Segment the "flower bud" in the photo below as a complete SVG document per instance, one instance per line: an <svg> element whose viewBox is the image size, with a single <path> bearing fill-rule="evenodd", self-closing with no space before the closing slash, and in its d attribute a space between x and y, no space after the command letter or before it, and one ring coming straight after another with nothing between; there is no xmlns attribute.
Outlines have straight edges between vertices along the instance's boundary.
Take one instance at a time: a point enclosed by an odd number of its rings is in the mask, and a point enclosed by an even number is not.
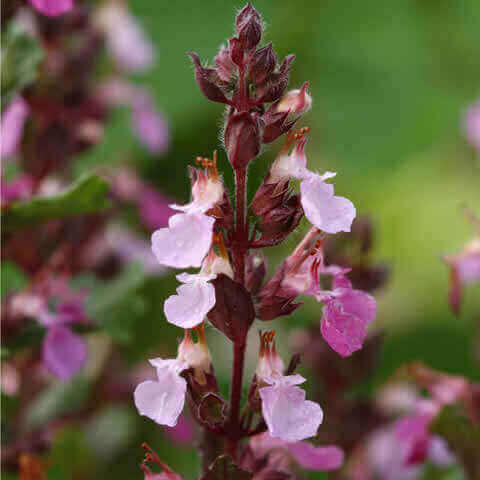
<svg viewBox="0 0 480 480"><path fill-rule="evenodd" d="M256 192L250 207L255 216L264 216L271 210L279 206L289 194L289 184L288 180L275 183L263 183Z"/></svg>
<svg viewBox="0 0 480 480"><path fill-rule="evenodd" d="M277 63L277 58L271 43L270 43L256 51L251 60L249 66L249 76L250 80L257 84L260 84L265 81L270 74L273 73Z"/></svg>
<svg viewBox="0 0 480 480"><path fill-rule="evenodd" d="M229 39L229 43L230 55L232 60L235 64L239 66L243 66L243 63L244 53L242 45L238 38L234 38Z"/></svg>
<svg viewBox="0 0 480 480"><path fill-rule="evenodd" d="M296 55L291 54L286 56L279 68L278 72L272 73L268 79L262 84L257 87L257 102L269 103L277 101L283 94L288 85L289 79L289 73L291 65Z"/></svg>
<svg viewBox="0 0 480 480"><path fill-rule="evenodd" d="M298 225L303 215L303 210L301 206L299 195L293 195L285 202L279 206L269 211L260 221L258 225L262 233L260 240L271 240L275 238L280 242L294 230Z"/></svg>
<svg viewBox="0 0 480 480"><path fill-rule="evenodd" d="M178 360L185 363L189 368L193 368L195 380L201 385L205 385L206 383L205 374L210 373L212 370L211 356L206 343L202 325L197 329L199 340L197 343L194 342L188 330L185 330L185 336L178 348Z"/></svg>
<svg viewBox="0 0 480 480"><path fill-rule="evenodd" d="M215 69L203 67L197 54L193 52L189 52L188 54L191 58L194 65L196 81L201 91L207 99L216 102L225 103L229 104L229 100L226 97L221 89L215 82L216 73Z"/></svg>
<svg viewBox="0 0 480 480"><path fill-rule="evenodd" d="M282 97L277 105L276 112L287 112L295 114L302 114L309 110L312 104L312 100L311 96L307 93L308 82L305 82L301 89L292 90L288 92Z"/></svg>
<svg viewBox="0 0 480 480"><path fill-rule="evenodd" d="M251 116L248 112L241 112L229 118L225 132L225 144L229 161L234 169L245 168L251 160L257 156L260 150L260 134L258 121Z"/></svg>
<svg viewBox="0 0 480 480"><path fill-rule="evenodd" d="M297 120L297 118L287 121L289 116L289 112L275 112L275 108L271 108L261 117L264 125L263 132L263 143L270 143L277 139L280 136L286 133L293 127Z"/></svg>
<svg viewBox="0 0 480 480"><path fill-rule="evenodd" d="M249 51L255 48L261 40L262 30L262 23L260 15L249 2L239 13L236 18L236 28L239 40L245 50Z"/></svg>

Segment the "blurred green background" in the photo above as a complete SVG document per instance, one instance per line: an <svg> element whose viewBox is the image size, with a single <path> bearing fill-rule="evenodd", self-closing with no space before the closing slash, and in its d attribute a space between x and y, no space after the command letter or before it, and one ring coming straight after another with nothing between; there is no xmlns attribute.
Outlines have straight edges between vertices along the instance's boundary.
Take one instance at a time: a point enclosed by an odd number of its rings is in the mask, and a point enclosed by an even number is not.
<svg viewBox="0 0 480 480"><path fill-rule="evenodd" d="M307 79L315 103L303 123L311 127L308 155L311 168L337 171L336 192L351 199L359 212L369 214L377 227L376 257L389 263L393 270L390 284L378 294L379 308L377 323L387 331L383 360L374 382L381 383L403 362L421 359L433 367L479 379L480 373L474 355L474 344L479 338L480 286L468 288L460 318L454 318L447 306L448 272L440 256L460 251L473 232L459 209L464 202L480 215L480 161L462 135L461 120L465 108L480 96L480 2L476 0L430 0L298 1L260 0L254 3L268 24L264 40L273 42L279 57L295 52L297 56L292 73L291 88L297 88ZM134 161L147 179L181 202L189 199L186 167L198 155L206 156L218 148L226 182L231 185L231 175L219 138L223 106L208 102L197 89L187 51L194 50L205 60L212 60L223 40L231 36L235 10L243 5L238 2L211 0L207 2L137 0L129 4L158 48L158 61L155 68L137 80L151 88L159 107L168 115L173 143L167 155L157 158L149 157L130 135L127 115L118 111L101 145L78 162L81 169L110 163ZM141 440L149 440L168 464L192 479L199 461L192 449L179 453L150 420L137 416L132 406L106 407L102 427L85 431L67 430L54 451L66 471L70 462L79 463L78 468L95 471L96 478L115 478L140 478ZM107 310L102 322L110 326L132 364L167 351L172 355L178 330L166 324L162 311L163 299L174 291L177 282L171 277L135 282L129 277L126 281L128 294L122 304ZM295 328L320 319L320 307L311 301L295 316L269 324L276 329ZM250 193L258 185L280 145L275 144L256 161L250 172ZM229 370L229 347L221 344L212 347L220 376ZM292 249L301 237L306 225L270 255L271 265ZM89 442L103 433L105 450L89 447ZM84 451L82 459L62 456L62 451ZM287 346L280 348L285 360L288 356ZM223 378L224 388L228 390L228 377ZM209 340L215 337L213 330L208 330Z"/></svg>

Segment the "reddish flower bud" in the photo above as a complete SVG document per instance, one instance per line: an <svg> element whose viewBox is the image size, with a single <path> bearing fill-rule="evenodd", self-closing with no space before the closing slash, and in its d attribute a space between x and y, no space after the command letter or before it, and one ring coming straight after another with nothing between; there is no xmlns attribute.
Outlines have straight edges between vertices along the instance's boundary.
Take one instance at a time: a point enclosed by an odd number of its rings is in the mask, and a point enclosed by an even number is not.
<svg viewBox="0 0 480 480"><path fill-rule="evenodd" d="M256 295L260 289L266 274L266 262L264 257L262 253L256 252L250 252L247 258L246 265L246 286L252 295Z"/></svg>
<svg viewBox="0 0 480 480"><path fill-rule="evenodd" d="M266 80L270 74L272 74L275 69L277 62L277 57L271 43L270 43L256 51L249 63L249 76L250 80L257 84L260 84Z"/></svg>
<svg viewBox="0 0 480 480"><path fill-rule="evenodd" d="M275 243L279 243L297 227L303 215L303 210L300 201L300 195L293 195L288 200L277 207L269 211L260 221L258 225L262 233L259 241L269 240L270 241L275 240Z"/></svg>
<svg viewBox="0 0 480 480"><path fill-rule="evenodd" d="M308 82L305 82L301 89L292 90L286 93L280 100L276 106L276 112L286 112L294 114L303 114L311 108L312 103L312 99L307 90L308 86Z"/></svg>
<svg viewBox="0 0 480 480"><path fill-rule="evenodd" d="M262 25L260 17L252 15L248 20L244 22L238 30L238 36L239 40L243 47L246 51L250 51L254 49L259 43L261 39L262 33Z"/></svg>
<svg viewBox="0 0 480 480"><path fill-rule="evenodd" d="M257 18L257 21L261 22L261 16L249 1L239 12L236 17L235 22L237 33L241 29L242 25L249 21L251 17Z"/></svg>
<svg viewBox="0 0 480 480"><path fill-rule="evenodd" d="M275 108L271 108L262 116L262 120L264 124L263 135L263 143L270 143L277 139L280 136L288 132L294 125L299 117L292 120L287 120L289 116L289 112L274 112Z"/></svg>
<svg viewBox="0 0 480 480"><path fill-rule="evenodd" d="M215 82L216 72L213 68L203 67L197 54L193 52L189 52L188 54L191 58L194 64L195 74L196 81L201 91L207 99L211 100L211 101L229 104L230 102L226 97L220 87Z"/></svg>
<svg viewBox="0 0 480 480"><path fill-rule="evenodd" d="M246 167L249 162L258 155L260 148L260 134L258 121L247 112L241 112L229 118L225 132L225 145L230 163L234 169L242 168Z"/></svg>
<svg viewBox="0 0 480 480"><path fill-rule="evenodd" d="M230 51L229 49L222 45L220 49L214 59L215 63L217 66L217 73L220 79L225 82L230 82L235 75L236 71L235 65L231 58Z"/></svg>
<svg viewBox="0 0 480 480"><path fill-rule="evenodd" d="M215 288L215 292L216 302L214 307L208 314L208 318L213 325L227 336L233 343L241 343L245 341L248 330L255 317L254 309L251 297L248 291L239 283L232 280L226 275L220 274L212 282Z"/></svg>
<svg viewBox="0 0 480 480"><path fill-rule="evenodd" d="M250 207L255 216L264 216L271 210L281 204L289 194L289 182L287 180L277 183L264 183L259 187L251 204Z"/></svg>

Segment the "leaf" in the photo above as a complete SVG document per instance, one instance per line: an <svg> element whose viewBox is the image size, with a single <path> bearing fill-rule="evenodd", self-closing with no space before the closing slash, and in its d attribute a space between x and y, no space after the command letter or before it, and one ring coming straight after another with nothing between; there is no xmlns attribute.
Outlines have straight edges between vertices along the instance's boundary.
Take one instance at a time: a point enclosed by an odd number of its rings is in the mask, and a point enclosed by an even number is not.
<svg viewBox="0 0 480 480"><path fill-rule="evenodd" d="M247 332L255 317L255 312L251 296L247 290L240 284L230 279L228 276L221 274L212 282L215 288L216 302L214 308L207 314L210 321L215 327L221 331L233 342L244 342Z"/></svg>
<svg viewBox="0 0 480 480"><path fill-rule="evenodd" d="M115 340L121 343L128 343L132 337L132 330L139 324L135 321L145 312L145 303L143 299L136 291L143 283L146 277L140 266L136 264L131 264L114 280L97 287L90 295L87 304L87 314L97 323Z"/></svg>
<svg viewBox="0 0 480 480"><path fill-rule="evenodd" d="M38 68L44 56L43 51L34 37L28 34L20 23L16 22L10 22L2 35L1 60L1 88L2 92L1 103L1 107L2 111L21 89L27 86L35 81L37 74Z"/></svg>
<svg viewBox="0 0 480 480"><path fill-rule="evenodd" d="M447 442L449 447L457 457L464 468L468 478L475 480L480 480L480 425L474 425L462 410L460 406L455 405L451 405L443 408L433 423L430 429L433 433L437 434L444 438Z"/></svg>
<svg viewBox="0 0 480 480"><path fill-rule="evenodd" d="M8 293L14 291L19 291L23 290L27 283L27 278L21 269L16 266L13 262L9 261L2 261L0 268L1 268L1 283L0 287L1 291L1 299L3 300Z"/></svg>
<svg viewBox="0 0 480 480"><path fill-rule="evenodd" d="M250 473L241 469L235 465L230 457L226 455L221 455L213 462L209 469L201 478L201 480L249 480L253 478L253 474Z"/></svg>
<svg viewBox="0 0 480 480"><path fill-rule="evenodd" d="M11 231L20 228L30 227L32 224L54 219L76 215L87 214L103 210L109 206L109 202L107 195L109 188L108 183L100 177L93 175L87 175L72 184L69 188L55 196L49 197L35 197L29 201L13 203L2 215L2 224L4 231Z"/></svg>

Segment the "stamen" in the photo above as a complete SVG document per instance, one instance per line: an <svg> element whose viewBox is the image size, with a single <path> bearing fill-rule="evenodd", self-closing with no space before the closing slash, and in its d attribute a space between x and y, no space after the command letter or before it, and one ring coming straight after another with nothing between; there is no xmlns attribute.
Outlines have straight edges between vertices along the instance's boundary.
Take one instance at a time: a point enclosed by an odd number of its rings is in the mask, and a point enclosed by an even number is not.
<svg viewBox="0 0 480 480"><path fill-rule="evenodd" d="M213 238L213 242L217 245L219 250L220 256L226 260L229 260L227 248L226 247L224 238L222 233L214 233Z"/></svg>
<svg viewBox="0 0 480 480"><path fill-rule="evenodd" d="M218 180L219 174L217 164L217 152L216 149L213 153L213 158L204 157L198 156L195 158L195 162L205 169L212 180Z"/></svg>

